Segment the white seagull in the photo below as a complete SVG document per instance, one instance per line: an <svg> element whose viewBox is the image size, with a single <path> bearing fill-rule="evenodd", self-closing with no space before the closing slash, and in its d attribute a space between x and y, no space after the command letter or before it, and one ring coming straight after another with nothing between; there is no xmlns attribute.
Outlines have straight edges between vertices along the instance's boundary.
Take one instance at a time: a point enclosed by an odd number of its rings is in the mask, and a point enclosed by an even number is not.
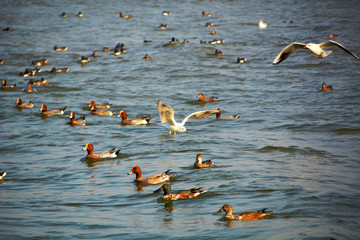
<svg viewBox="0 0 360 240"><path fill-rule="evenodd" d="M174 110L168 105L160 101L157 102L157 107L160 115L161 121L165 128L169 131L169 135L183 132L187 132L186 127L185 129L184 125L188 120L193 119L202 119L208 117L217 113L221 111L217 110L208 110L198 111L191 114L184 119L183 119L181 123L175 121L174 114Z"/></svg>
<svg viewBox="0 0 360 240"><path fill-rule="evenodd" d="M332 51L327 51L322 49L329 47L336 46L343 50L357 59L360 60L358 56L351 52L342 45L332 40L328 40L328 41L319 44L313 43L303 44L305 43L294 42L285 47L276 57L273 61L273 65L274 65L278 64L283 61L287 58L298 49L304 49L304 48L308 49L314 54L318 56L318 58L323 58L329 55Z"/></svg>

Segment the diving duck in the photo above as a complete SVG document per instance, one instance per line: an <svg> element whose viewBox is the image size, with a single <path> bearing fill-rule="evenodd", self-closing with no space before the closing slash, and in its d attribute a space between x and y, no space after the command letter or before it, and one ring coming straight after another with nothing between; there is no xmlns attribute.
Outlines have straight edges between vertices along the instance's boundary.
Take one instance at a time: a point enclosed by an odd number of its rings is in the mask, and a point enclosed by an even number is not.
<svg viewBox="0 0 360 240"><path fill-rule="evenodd" d="M262 219L266 216L269 215L275 211L266 211L267 208L264 209L251 212L246 212L238 214L233 214L233 210L231 205L229 204L224 204L221 209L212 215L217 215L222 213L225 212L226 214L225 218L227 219L234 220L232 219L239 220L249 220Z"/></svg>
<svg viewBox="0 0 360 240"><path fill-rule="evenodd" d="M141 117L129 119L127 119L127 114L124 110L120 111L118 117L120 117L122 118L122 122L123 124L136 125L143 125L148 124L153 117Z"/></svg>
<svg viewBox="0 0 360 240"><path fill-rule="evenodd" d="M87 158L94 159L112 158L116 158L118 156L121 149L120 149L116 151L114 147L112 150L104 152L98 154L94 154L93 151L94 149L92 144L91 143L87 143L83 149L83 150L87 150Z"/></svg>
<svg viewBox="0 0 360 240"><path fill-rule="evenodd" d="M170 169L162 173L150 176L143 178L141 172L141 170L139 166L133 166L128 174L129 175L133 173L137 174L136 175L136 181L144 183L153 184L158 184L169 180L174 177L175 177L176 173L172 174L170 174L168 173L172 170Z"/></svg>
<svg viewBox="0 0 360 240"><path fill-rule="evenodd" d="M194 166L198 168L209 167L214 167L213 163L214 163L211 159L204 161L203 162L202 156L201 154L197 154L195 164L194 162Z"/></svg>
<svg viewBox="0 0 360 240"><path fill-rule="evenodd" d="M176 193L172 193L171 191L171 187L169 184L165 184L157 190L153 191L156 192L163 191L163 198L165 199L174 200L183 199L194 198L198 196L203 193L207 192L207 190L202 190L204 191L199 190L202 188L193 188L188 190L180 191Z"/></svg>

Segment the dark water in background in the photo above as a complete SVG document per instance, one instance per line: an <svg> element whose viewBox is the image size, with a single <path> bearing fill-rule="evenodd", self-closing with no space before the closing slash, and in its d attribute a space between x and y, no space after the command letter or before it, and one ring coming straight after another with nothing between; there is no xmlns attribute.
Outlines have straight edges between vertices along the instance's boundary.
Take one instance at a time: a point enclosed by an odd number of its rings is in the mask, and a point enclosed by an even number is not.
<svg viewBox="0 0 360 240"><path fill-rule="evenodd" d="M322 42L328 39L329 33L342 36L336 40L360 56L360 9L357 1L54 1L0 1L0 28L10 27L10 32L0 31L0 58L6 61L0 67L1 77L17 85L13 91L0 91L1 113L0 169L9 173L0 184L0 221L1 239L98 239L155 238L192 239L196 238L277 239L358 239L360 215L359 169L360 112L359 61L337 49L327 58L320 60L305 51L298 52L277 67L270 64L282 47L292 42ZM140 165L145 176L169 169L179 173L171 186L176 190L200 186L209 191L200 198L168 203L157 202L159 195L152 192L158 187L149 186L138 192L132 176L125 175L133 165ZM224 115L240 113L242 118L234 120L217 120L212 117L204 120L190 121L186 124L189 133L169 137L161 126L156 106L159 99L173 107L178 122L189 113L203 109L221 108ZM126 110L130 117L150 113L155 116L148 127L120 126L120 118L92 116L87 106L90 100L98 102L112 102L114 111ZM51 84L47 86L33 86L39 91L31 95L21 92L29 78L19 77L18 73L31 66L31 60L47 58L51 64L41 68L48 71L53 67L70 67L69 73L43 74L32 79L46 78ZM277 211L267 221L229 222L212 215L225 203L232 204L235 212L267 208ZM94 143L96 153L116 147L122 147L120 158L95 163L84 161L85 152L81 150L87 142ZM50 108L68 106L65 116L42 118L38 110L43 102ZM199 170L191 168L197 153L201 153L205 159L214 158L216 168ZM86 116L88 127L71 127L67 124L70 111ZM119 42L125 43L129 52L118 57L101 51L104 46L112 48ZM198 92L220 97L220 101L202 106L196 101ZM17 97L35 102L35 108L19 111L14 107ZM81 55L89 55L96 49L100 55L83 68L79 62ZM173 37L190 40L187 45L163 46ZM200 40L207 40L224 39L223 45L201 45ZM318 92L323 81L335 88L334 92ZM132 20L119 19L118 11L135 16ZM268 28L261 30L256 26L259 19L269 23ZM67 52L54 52L53 45L70 47ZM236 57L247 57L247 64L235 64ZM201 16L202 9L213 14L211 18ZM215 49L223 50L225 56L214 56ZM146 52L152 57L152 62L142 59ZM162 23L170 26L165 31L157 28ZM59 16L64 10L69 15L65 20ZM205 28L205 22L213 22L213 28ZM171 16L161 16L164 10L171 11ZM84 13L83 19L74 16L80 11ZM219 33L215 36L208 34L213 29ZM144 43L143 39L151 39L152 43Z"/></svg>

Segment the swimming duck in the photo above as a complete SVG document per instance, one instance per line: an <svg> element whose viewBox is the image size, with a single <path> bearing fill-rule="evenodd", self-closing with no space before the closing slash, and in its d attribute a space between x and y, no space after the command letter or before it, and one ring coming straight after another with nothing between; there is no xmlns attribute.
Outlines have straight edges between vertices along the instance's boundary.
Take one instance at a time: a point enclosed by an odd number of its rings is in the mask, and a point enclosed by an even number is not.
<svg viewBox="0 0 360 240"><path fill-rule="evenodd" d="M75 119L75 115L74 112L71 112L70 115L70 125L74 126L77 125L85 126L86 122L85 121L85 117L81 117L77 119Z"/></svg>
<svg viewBox="0 0 360 240"><path fill-rule="evenodd" d="M99 56L98 55L97 51L94 51L92 55L91 56L95 58Z"/></svg>
<svg viewBox="0 0 360 240"><path fill-rule="evenodd" d="M163 29L167 29L168 27L168 25L166 24L160 24L159 28Z"/></svg>
<svg viewBox="0 0 360 240"><path fill-rule="evenodd" d="M107 110L97 111L97 108L95 104L92 104L91 107L92 114L99 115L108 116L112 116L113 114L113 112L109 110Z"/></svg>
<svg viewBox="0 0 360 240"><path fill-rule="evenodd" d="M147 53L144 57L144 59L148 60L152 60L152 59Z"/></svg>
<svg viewBox="0 0 360 240"><path fill-rule="evenodd" d="M33 84L38 85L47 85L50 83L46 80L48 79L41 78L40 80L35 80L37 81L31 80L32 85Z"/></svg>
<svg viewBox="0 0 360 240"><path fill-rule="evenodd" d="M119 12L120 19L121 18L129 19L133 19L132 15L123 15L122 12Z"/></svg>
<svg viewBox="0 0 360 240"><path fill-rule="evenodd" d="M13 88L17 85L16 84L12 84L8 85L6 79L2 79L2 84L1 88L4 89L8 89Z"/></svg>
<svg viewBox="0 0 360 240"><path fill-rule="evenodd" d="M163 11L162 14L162 15L167 16L171 15L171 13L167 11Z"/></svg>
<svg viewBox="0 0 360 240"><path fill-rule="evenodd" d="M205 13L205 11L202 11L202 15L205 16L211 17L213 15L210 13Z"/></svg>
<svg viewBox="0 0 360 240"><path fill-rule="evenodd" d="M5 172L0 172L0 180L1 180L5 177L7 173Z"/></svg>
<svg viewBox="0 0 360 240"><path fill-rule="evenodd" d="M67 18L67 15L64 11L60 16L63 18Z"/></svg>
<svg viewBox="0 0 360 240"><path fill-rule="evenodd" d="M218 97L209 97L205 98L203 93L199 93L198 96L198 100L202 102L204 102L217 101L218 99Z"/></svg>
<svg viewBox="0 0 360 240"><path fill-rule="evenodd" d="M107 47L104 47L103 50L105 52L109 52L111 50Z"/></svg>
<svg viewBox="0 0 360 240"><path fill-rule="evenodd" d="M239 114L226 116L224 117L221 116L221 110L218 108L214 109L219 111L218 112L217 114L216 112L216 118L224 118L229 119L240 118L242 115Z"/></svg>
<svg viewBox="0 0 360 240"><path fill-rule="evenodd" d="M176 44L180 41L174 37L172 37L171 41L168 43L172 44Z"/></svg>
<svg viewBox="0 0 360 240"><path fill-rule="evenodd" d="M217 35L217 32L214 30L213 30L209 33L212 35Z"/></svg>
<svg viewBox="0 0 360 240"><path fill-rule="evenodd" d="M97 110L98 109L104 109L104 108L108 109L110 108L112 104L98 104L96 105L94 101L90 101L89 106L90 107L91 107L95 106Z"/></svg>
<svg viewBox="0 0 360 240"><path fill-rule="evenodd" d="M68 47L67 46L59 47L56 45L52 48L56 51L67 51Z"/></svg>
<svg viewBox="0 0 360 240"><path fill-rule="evenodd" d="M58 69L54 67L53 67L51 71L49 72L52 73L67 72L69 71L69 68L58 68Z"/></svg>
<svg viewBox="0 0 360 240"><path fill-rule="evenodd" d="M63 115L65 110L66 110L67 107L55 109L49 110L47 110L47 106L44 104L42 104L40 110L42 114L43 115L50 116L59 115Z"/></svg>
<svg viewBox="0 0 360 240"><path fill-rule="evenodd" d="M322 84L322 88L321 91L333 91L333 87L331 86L327 86L325 82Z"/></svg>
<svg viewBox="0 0 360 240"><path fill-rule="evenodd" d="M213 41L209 41L208 43L213 44L220 44L224 43L224 40L222 39L217 39L219 40L215 39Z"/></svg>
<svg viewBox="0 0 360 240"><path fill-rule="evenodd" d="M0 65L3 65L4 64L4 60L2 59L0 59Z"/></svg>
<svg viewBox="0 0 360 240"><path fill-rule="evenodd" d="M26 68L24 72L20 72L19 75L22 76L26 77L31 76L35 76L35 75L37 71L36 69L32 69Z"/></svg>
<svg viewBox="0 0 360 240"><path fill-rule="evenodd" d="M204 25L207 27L213 27L213 24L209 22L208 22Z"/></svg>
<svg viewBox="0 0 360 240"><path fill-rule="evenodd" d="M194 166L198 168L209 167L214 167L213 163L214 163L211 159L204 161L202 160L202 156L201 154L197 154L195 164L194 162Z"/></svg>
<svg viewBox="0 0 360 240"><path fill-rule="evenodd" d="M82 12L80 11L76 16L80 18L82 18L84 16Z"/></svg>
<svg viewBox="0 0 360 240"><path fill-rule="evenodd" d="M200 191L201 187L189 189L189 190L180 191L176 193L172 193L171 190L171 186L168 184L163 184L159 189L154 191L155 192L163 191L163 198L165 199L174 200L183 199L194 198L198 196L203 193L207 192L207 190Z"/></svg>
<svg viewBox="0 0 360 240"><path fill-rule="evenodd" d="M172 174L167 174L172 170L170 169L168 170L163 173L150 176L149 176L145 178L142 177L141 170L139 166L133 166L128 174L129 175L133 173L137 174L136 175L136 181L144 183L153 184L158 184L169 180L174 177L175 177L176 173Z"/></svg>
<svg viewBox="0 0 360 240"><path fill-rule="evenodd" d="M220 50L216 49L215 51L215 55L222 56L225 54Z"/></svg>
<svg viewBox="0 0 360 240"><path fill-rule="evenodd" d="M37 90L32 88L32 83L33 82L29 81L27 87L28 88L24 88L23 91L29 93L33 93L37 92Z"/></svg>
<svg viewBox="0 0 360 240"><path fill-rule="evenodd" d="M184 126L187 121L193 119L203 119L215 114L219 111L217 110L207 110L199 111L192 113L185 118L183 119L181 123L175 121L174 114L174 110L168 105L160 101L158 101L157 106L161 120L161 122L165 128L169 131L169 135L183 132L187 132L186 128Z"/></svg>
<svg viewBox="0 0 360 240"><path fill-rule="evenodd" d="M191 43L186 39L184 39L183 43L182 41L183 44L187 43Z"/></svg>
<svg viewBox="0 0 360 240"><path fill-rule="evenodd" d="M268 24L263 22L261 19L258 23L259 28L262 29L266 28Z"/></svg>
<svg viewBox="0 0 360 240"><path fill-rule="evenodd" d="M124 110L120 111L118 117L120 117L122 118L122 122L123 124L136 125L141 125L148 124L153 117L141 117L129 119L127 119L127 114Z"/></svg>
<svg viewBox="0 0 360 240"><path fill-rule="evenodd" d="M241 220L249 220L262 219L266 216L269 215L275 211L266 211L267 208L264 209L251 212L246 212L238 214L233 214L233 210L231 205L229 204L225 204L219 211L213 214L213 215L217 215L221 213L226 212L226 217L224 218L234 220L232 219Z"/></svg>
<svg viewBox="0 0 360 240"><path fill-rule="evenodd" d="M112 150L104 152L98 154L94 154L93 152L94 148L92 144L88 142L82 150L87 150L87 158L91 159L95 159L112 158L116 158L118 156L121 149L120 149L116 151L114 147Z"/></svg>
<svg viewBox="0 0 360 240"><path fill-rule="evenodd" d="M90 57L88 57L82 56L80 60L80 62L83 64L91 62L90 61Z"/></svg>
<svg viewBox="0 0 360 240"><path fill-rule="evenodd" d="M340 35L331 34L330 33L329 38L340 38Z"/></svg>
<svg viewBox="0 0 360 240"><path fill-rule="evenodd" d="M33 102L29 101L23 103L21 99L22 98L17 98L17 103L16 107L25 108L33 108L34 106Z"/></svg>
<svg viewBox="0 0 360 240"><path fill-rule="evenodd" d="M237 63L245 63L246 62L246 58L245 57L239 58L241 57L237 58L236 64Z"/></svg>
<svg viewBox="0 0 360 240"><path fill-rule="evenodd" d="M48 65L49 63L47 59L42 59L38 60L33 60L32 63L33 65L38 66Z"/></svg>

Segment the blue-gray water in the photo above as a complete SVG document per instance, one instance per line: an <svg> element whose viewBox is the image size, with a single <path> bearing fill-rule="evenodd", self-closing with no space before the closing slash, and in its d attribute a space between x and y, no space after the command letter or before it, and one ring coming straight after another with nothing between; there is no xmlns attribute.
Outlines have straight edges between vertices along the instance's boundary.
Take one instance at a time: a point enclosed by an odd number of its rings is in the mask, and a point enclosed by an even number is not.
<svg viewBox="0 0 360 240"><path fill-rule="evenodd" d="M324 42L330 34L341 35L336 40L360 56L360 9L357 1L146 1L8 1L0 1L0 21L2 29L10 26L10 31L0 31L0 58L6 61L0 67L0 76L17 85L15 89L0 92L1 112L0 169L9 173L0 184L0 221L1 239L132 239L141 238L202 239L358 239L360 216L360 160L360 89L359 85L360 61L336 48L326 59L319 59L305 50L297 52L281 64L273 67L272 61L282 48L292 42ZM177 190L199 186L209 191L199 198L164 204L156 200L161 196L152 192L159 186L148 186L139 191L133 181L135 177L126 175L133 165L140 165L145 176L170 169L178 174L172 182L172 189ZM173 107L178 121L194 111L219 108L223 110L223 115L242 114L240 119L218 120L213 117L186 123L189 133L169 137L162 125L155 105L159 99ZM112 102L114 111L126 110L131 118L146 113L155 117L147 127L121 126L119 117L92 116L87 105L91 99L98 103ZM266 208L276 212L266 220L243 222L229 222L211 214L227 203L233 205L235 213ZM94 144L96 153L116 147L122 147L121 155L116 159L94 162L84 161L85 152L81 150L88 141ZM44 74L33 77L22 77L17 74L32 66L31 60L47 58L51 64L41 68L45 71L55 67L69 67L69 73ZM50 108L68 106L65 116L42 118L38 110L43 102ZM34 86L38 93L28 94L21 91L29 80L45 77L51 84L47 86ZM215 168L200 170L192 167L198 152L206 159L214 158ZM73 127L68 125L70 111L86 116L87 127ZM103 47L113 48L118 42L125 43L129 52L118 57L102 51ZM35 108L19 111L14 107L17 97L35 102ZM218 96L220 100L203 106L196 101L199 91L208 96ZM100 56L83 67L79 63L81 55L90 55L96 49ZM163 46L173 37L190 40L188 45ZM220 45L202 45L199 40L207 40L224 39L225 43ZM333 86L334 92L318 92L323 81ZM128 20L119 18L119 11L133 15L134 19ZM268 28L260 30L257 26L259 19L269 23ZM53 51L53 45L70 47L66 52ZM237 57L247 57L246 64L235 64ZM225 56L214 56L215 49L223 50ZM201 10L212 13L214 17L202 17ZM152 58L152 62L142 59L147 52ZM64 10L69 15L65 20L59 16ZM205 28L206 22L213 22L214 28ZM157 28L162 23L170 27L165 30ZM83 18L75 17L79 10L85 14ZM170 16L162 16L164 10L172 12ZM219 35L208 34L214 29ZM144 44L144 39L153 41Z"/></svg>

